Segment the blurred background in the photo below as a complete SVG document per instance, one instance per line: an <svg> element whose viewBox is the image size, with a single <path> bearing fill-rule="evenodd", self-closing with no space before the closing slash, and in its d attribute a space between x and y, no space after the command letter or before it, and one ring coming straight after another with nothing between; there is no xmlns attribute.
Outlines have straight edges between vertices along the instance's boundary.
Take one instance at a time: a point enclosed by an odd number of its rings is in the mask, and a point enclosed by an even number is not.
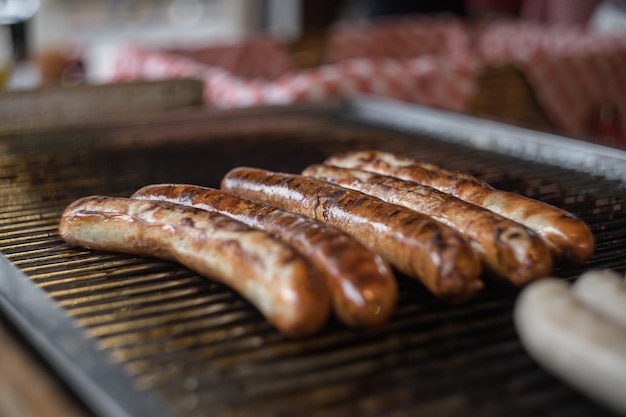
<svg viewBox="0 0 626 417"><path fill-rule="evenodd" d="M38 83L77 83L82 75L93 81L104 80L107 62L111 62L115 47L130 43L159 47L182 46L205 46L214 43L235 41L261 33L268 33L294 42L311 37L321 37L321 32L341 22L373 20L380 16L449 13L467 19L506 17L537 21L555 25L591 26L598 30L626 33L626 19L623 15L626 2L615 1L583 0L558 1L552 0L447 0L443 1L355 0L332 1L292 0L0 0L0 17L3 25L2 42L2 58L7 61L13 53L13 65L27 60L36 65L38 74L20 74L25 67L18 65L12 77L16 87ZM84 74L76 74L77 68L68 68L79 64Z"/></svg>
<svg viewBox="0 0 626 417"><path fill-rule="evenodd" d="M333 99L361 93L382 95L441 108L475 114L521 125L624 147L624 121L626 73L626 1L577 0L464 0L429 1L371 0L319 1L307 0L0 0L0 85L6 90L20 90L46 86L71 86L151 79L196 78L205 81L204 99L209 107L225 108Z"/></svg>

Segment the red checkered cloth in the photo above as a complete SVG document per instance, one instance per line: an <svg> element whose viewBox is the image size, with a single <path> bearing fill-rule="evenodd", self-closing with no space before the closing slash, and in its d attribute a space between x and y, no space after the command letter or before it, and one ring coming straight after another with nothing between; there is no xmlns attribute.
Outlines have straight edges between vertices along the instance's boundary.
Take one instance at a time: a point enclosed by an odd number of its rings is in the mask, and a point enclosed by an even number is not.
<svg viewBox="0 0 626 417"><path fill-rule="evenodd" d="M413 58L425 55L430 55L442 57L450 56L467 55L470 50L471 38L469 29L458 18L443 16L408 16L404 17L391 17L379 18L373 22L351 23L339 24L330 30L326 54L326 62L337 62L345 59L371 57L404 58Z"/></svg>
<svg viewBox="0 0 626 417"><path fill-rule="evenodd" d="M356 93L370 93L452 110L462 111L467 109L475 93L479 67L477 62L472 56L465 54L444 57L431 55L409 58L385 58L375 57L344 59L339 62L305 70L290 68L286 51L275 42L266 39L257 41L256 47L264 52L254 52L247 42L242 43L245 54L236 48L208 47L193 51L177 50L152 50L129 46L123 49L117 54L113 82L140 79L160 79L178 77L189 77L202 79L205 83L205 99L208 104L218 108L244 107L265 104L276 105L307 101L319 101L352 96Z"/></svg>
<svg viewBox="0 0 626 417"><path fill-rule="evenodd" d="M525 0L521 3L520 16L524 19L545 23L552 25L585 25L596 8L601 2L601 0Z"/></svg>
<svg viewBox="0 0 626 417"><path fill-rule="evenodd" d="M218 45L197 49L156 50L128 47L118 54L114 80L157 79L180 77L198 78L205 81L205 97L207 104L220 108L243 107L266 104L288 104L305 101L318 101L352 96L356 93L369 93L456 111L467 111L476 95L479 74L485 65L514 64L524 73L544 110L561 133L580 138L602 141L611 145L626 146L626 39L590 33L584 30L564 27L552 28L531 23L509 22L492 23L476 33L454 18L409 18L379 20L369 25L347 24L338 26L331 31L328 41L328 64L304 70L291 67L286 44L266 35L231 45Z"/></svg>
<svg viewBox="0 0 626 417"><path fill-rule="evenodd" d="M543 108L559 129L566 134L586 139L601 134L601 140L612 145L626 145L625 133L626 129L626 38L591 33L582 29L559 27L547 27L534 24L502 23L488 26L479 37L477 48L482 58L489 64L512 63L523 71ZM600 113L607 105L616 110L612 126L603 126L607 121L600 120Z"/></svg>
<svg viewBox="0 0 626 417"><path fill-rule="evenodd" d="M292 68L291 62L288 56L288 47L285 42L270 36L260 36L253 38L244 39L235 43L217 44L206 47L165 49L160 52L190 59L197 63L212 67L217 67L227 71L233 75L244 78L265 78L269 79L276 78Z"/></svg>

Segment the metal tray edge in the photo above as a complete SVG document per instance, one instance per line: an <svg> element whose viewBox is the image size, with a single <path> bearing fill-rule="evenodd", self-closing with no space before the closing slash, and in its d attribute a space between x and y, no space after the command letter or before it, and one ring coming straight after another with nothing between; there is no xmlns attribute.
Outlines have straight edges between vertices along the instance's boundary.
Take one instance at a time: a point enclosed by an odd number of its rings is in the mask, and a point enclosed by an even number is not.
<svg viewBox="0 0 626 417"><path fill-rule="evenodd" d="M466 145L478 149L491 151L535 162L539 162L626 182L626 151L554 134L541 132L467 115L389 99L368 96L364 99L346 101L344 109L348 117L352 117L378 125L427 136L441 140Z"/></svg>

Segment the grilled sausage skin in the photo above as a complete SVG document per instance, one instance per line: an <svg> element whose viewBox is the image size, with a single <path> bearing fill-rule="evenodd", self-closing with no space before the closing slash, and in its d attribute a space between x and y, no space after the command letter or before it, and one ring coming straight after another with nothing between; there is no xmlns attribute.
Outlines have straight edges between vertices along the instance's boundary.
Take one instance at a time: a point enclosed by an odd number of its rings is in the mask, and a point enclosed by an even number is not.
<svg viewBox="0 0 626 417"><path fill-rule="evenodd" d="M144 187L133 194L130 198L166 201L186 205L227 215L252 227L260 229L291 245L308 259L317 268L328 283L335 313L344 323L355 327L379 325L387 321L395 309L398 289L391 268L382 258L345 233L325 223L319 222L304 216L216 189L184 184L159 184Z"/></svg>
<svg viewBox="0 0 626 417"><path fill-rule="evenodd" d="M513 193L495 189L484 182L466 174L451 172L431 164L426 164L406 157L379 151L355 151L329 157L324 163L345 168L359 169L396 177L432 187L471 203L478 205L510 219L523 224L533 230L545 240L558 258L581 264L591 257L594 250L594 238L588 226L569 212L539 201Z"/></svg>
<svg viewBox="0 0 626 417"><path fill-rule="evenodd" d="M60 236L68 243L97 250L123 252L136 255L155 257L178 262L202 275L231 287L249 301L277 328L287 336L303 336L316 332L325 324L330 310L329 296L326 287L306 260L292 248L267 234L223 215L167 202L147 201L111 197L91 196L76 201L66 208L61 219L59 229Z"/></svg>
<svg viewBox="0 0 626 417"><path fill-rule="evenodd" d="M482 208L430 187L388 176L360 170L342 168L321 164L308 166L303 172L304 175L324 180L377 197L389 203L401 205L429 216L451 227L469 239L487 270L494 275L508 280L518 286L548 275L552 269L552 257L548 247L540 237L531 230L520 224Z"/></svg>
<svg viewBox="0 0 626 417"><path fill-rule="evenodd" d="M480 262L471 247L459 234L448 227L428 217L403 207L387 203L377 198L327 182L299 175L273 172L259 169L240 167L230 171L222 180L221 189L252 199L257 200L325 222L346 232L379 254L393 266L408 275L419 280L435 295L451 303L463 302L477 293L483 285L479 277L481 272Z"/></svg>

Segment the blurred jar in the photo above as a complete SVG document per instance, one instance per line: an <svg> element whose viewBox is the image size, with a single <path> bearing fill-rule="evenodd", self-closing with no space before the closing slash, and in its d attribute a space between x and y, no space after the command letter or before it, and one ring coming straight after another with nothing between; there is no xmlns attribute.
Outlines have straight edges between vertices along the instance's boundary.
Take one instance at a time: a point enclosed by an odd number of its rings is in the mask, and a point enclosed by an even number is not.
<svg viewBox="0 0 626 417"><path fill-rule="evenodd" d="M5 25L24 21L30 19L37 11L40 4L40 0L0 0L0 24Z"/></svg>
<svg viewBox="0 0 626 417"><path fill-rule="evenodd" d="M9 84L15 62L15 50L10 25L26 21L32 18L36 13L40 5L40 0L0 0L0 88L4 88Z"/></svg>
<svg viewBox="0 0 626 417"><path fill-rule="evenodd" d="M32 38L33 42L32 49L33 57L39 69L41 85L53 85L60 84L65 70L68 65L67 56L76 35L73 29L71 13L74 8L79 7L82 2L78 1L42 0L39 11L32 20Z"/></svg>

